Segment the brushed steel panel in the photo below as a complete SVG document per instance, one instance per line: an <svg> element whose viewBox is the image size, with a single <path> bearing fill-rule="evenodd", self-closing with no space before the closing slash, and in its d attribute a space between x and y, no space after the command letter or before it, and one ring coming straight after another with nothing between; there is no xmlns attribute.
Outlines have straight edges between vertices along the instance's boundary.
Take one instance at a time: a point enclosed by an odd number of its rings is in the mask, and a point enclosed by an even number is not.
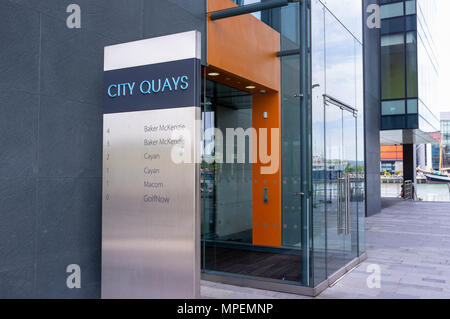
<svg viewBox="0 0 450 319"><path fill-rule="evenodd" d="M104 71L113 70L138 66L167 62L192 58L201 59L201 33L198 31L188 31L185 32L147 39L140 40L121 44L117 44L105 47L104 54Z"/></svg>
<svg viewBox="0 0 450 319"><path fill-rule="evenodd" d="M199 166L195 162L178 164L171 160L172 145L161 145L159 138L170 138L175 139L183 133L190 133L192 144L185 141L185 149L198 157L200 152L199 145L194 141L200 141L200 107L195 107L180 108L110 114L104 114L103 167L103 212L102 235L102 298L199 298L200 259L199 186ZM162 130L160 125L178 125L176 130ZM144 145L145 139L158 141L155 145ZM147 126L157 128L153 131L143 129ZM144 200L151 198L153 202Z"/></svg>

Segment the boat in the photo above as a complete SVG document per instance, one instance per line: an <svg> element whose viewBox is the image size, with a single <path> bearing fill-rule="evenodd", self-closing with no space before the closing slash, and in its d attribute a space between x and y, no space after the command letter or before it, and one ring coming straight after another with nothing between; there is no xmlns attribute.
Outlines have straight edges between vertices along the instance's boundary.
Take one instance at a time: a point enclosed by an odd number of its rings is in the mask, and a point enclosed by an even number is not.
<svg viewBox="0 0 450 319"><path fill-rule="evenodd" d="M426 178L427 182L427 184L450 184L450 176L447 174L442 173L435 171L427 171L417 167L417 171L423 173L423 174Z"/></svg>
<svg viewBox="0 0 450 319"><path fill-rule="evenodd" d="M450 176L436 173L427 173L429 174L424 174L427 180L427 183L430 184L450 184Z"/></svg>

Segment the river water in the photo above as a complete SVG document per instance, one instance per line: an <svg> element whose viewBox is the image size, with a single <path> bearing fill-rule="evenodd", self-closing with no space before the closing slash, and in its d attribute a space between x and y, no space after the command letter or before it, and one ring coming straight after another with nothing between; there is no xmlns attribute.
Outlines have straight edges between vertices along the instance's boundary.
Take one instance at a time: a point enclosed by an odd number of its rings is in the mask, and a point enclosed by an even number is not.
<svg viewBox="0 0 450 319"><path fill-rule="evenodd" d="M446 202L446 201L450 202L450 191L448 186L444 184L417 184L417 196L425 201ZM382 184L381 189L381 193L382 197L396 197L400 195L401 189L401 184Z"/></svg>

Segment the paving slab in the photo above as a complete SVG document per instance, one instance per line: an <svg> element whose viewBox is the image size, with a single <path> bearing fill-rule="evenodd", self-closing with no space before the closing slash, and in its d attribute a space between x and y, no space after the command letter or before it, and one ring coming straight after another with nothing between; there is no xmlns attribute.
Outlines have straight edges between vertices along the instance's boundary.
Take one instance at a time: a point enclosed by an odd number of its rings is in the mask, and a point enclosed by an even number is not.
<svg viewBox="0 0 450 319"><path fill-rule="evenodd" d="M414 202L395 199L383 200L383 209L381 213L366 219L366 248L368 259L333 285L316 298L321 299L372 299L376 298L393 299L450 299L450 202ZM216 298L259 299L264 298L303 299L308 297L282 293L258 289L246 288L202 281L202 296L206 298ZM380 288L368 288L367 279L370 274L365 271L370 264L379 264L381 271L381 283Z"/></svg>

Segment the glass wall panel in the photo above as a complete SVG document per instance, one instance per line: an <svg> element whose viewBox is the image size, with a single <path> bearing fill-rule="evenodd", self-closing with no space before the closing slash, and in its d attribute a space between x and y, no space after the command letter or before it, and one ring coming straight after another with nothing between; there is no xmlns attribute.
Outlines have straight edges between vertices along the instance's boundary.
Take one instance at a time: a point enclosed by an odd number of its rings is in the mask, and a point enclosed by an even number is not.
<svg viewBox="0 0 450 319"><path fill-rule="evenodd" d="M440 26L437 17L438 10L437 1L423 0L417 0L417 42L418 72L419 100L425 107L419 106L419 114L425 118L429 125L423 125L419 123L420 130L426 129L426 132L434 132L439 130L439 124L436 120L436 117L439 117L439 104L437 100L439 85L435 84L439 82L439 59L437 58L436 41L435 37Z"/></svg>
<svg viewBox="0 0 450 319"><path fill-rule="evenodd" d="M311 3L312 45L311 57L312 61L312 158L313 208L312 221L313 225L312 229L313 241L314 284L318 284L327 279L326 264L326 226L325 205L326 201L325 190L325 153L324 144L325 140L324 123L324 100L323 95L325 92L325 32L324 24L325 18L325 10L322 4L319 0L313 0Z"/></svg>
<svg viewBox="0 0 450 319"><path fill-rule="evenodd" d="M327 1L322 1L328 9L336 18L339 22L343 24L346 28L358 41L362 42L362 22L361 13L363 10L362 5L362 1L348 0L325 0Z"/></svg>
<svg viewBox="0 0 450 319"><path fill-rule="evenodd" d="M403 17L399 17L397 18L389 19L381 21L381 34L387 34L394 33L403 32L405 28L405 18Z"/></svg>
<svg viewBox="0 0 450 319"><path fill-rule="evenodd" d="M407 92L407 97L414 98L418 97L418 74L417 51L417 36L416 32L408 32L406 35L406 70Z"/></svg>
<svg viewBox="0 0 450 319"><path fill-rule="evenodd" d="M280 211L265 210L259 211L254 209L260 207L253 199L263 183L273 183L254 176L253 164L247 161L243 163L218 162L221 150L226 150L228 142L227 129L251 129L255 124L255 107L263 107L263 95L270 96L271 102L275 93L269 89L246 92L232 87L238 87L242 78L232 74L226 77L217 72L217 83L204 74L203 112L204 144L210 144L204 147L201 179L203 203L202 272L218 274L222 276L244 276L257 280L274 280L288 284L311 286L310 239L309 209L303 209L302 205L308 208L309 200L301 194L310 194L303 187L309 182L304 180L302 169L308 168L308 164L301 164L312 155L303 149L309 146L309 142L304 143L302 139L311 135L310 127L304 124L309 119L302 113L303 107L301 94L307 92L310 84L309 69L300 68L309 58L306 48L305 55L299 54L279 58L281 71L280 95L281 105L281 204ZM309 39L309 29L300 27L301 22L306 26L309 20L308 9L297 2L281 8L267 10L258 14L258 18L280 34L280 50L302 49L306 47L300 43ZM273 246L257 239L256 227L268 227L281 228L281 233L274 233ZM254 220L257 213L264 217L281 214L281 223L268 225ZM246 144L246 159L249 158L250 143L248 138ZM258 1L236 1L240 6ZM305 18L299 13L305 9ZM302 82L302 78L308 79L306 83ZM273 235L267 230L264 234ZM274 179L273 184L280 185ZM236 152L237 142L233 147ZM249 66L242 65L243 70Z"/></svg>
<svg viewBox="0 0 450 319"><path fill-rule="evenodd" d="M418 100L416 99L408 99L407 102L407 113L410 114L417 114L418 112Z"/></svg>
<svg viewBox="0 0 450 319"><path fill-rule="evenodd" d="M362 197L364 185L359 179L365 175L359 174L358 165L358 149L364 158L364 145L363 138L358 148L357 136L358 130L363 137L363 126L358 127L357 108L363 106L362 61L362 45L330 12L326 11L325 16L325 55L326 85L325 92L326 96L324 124L325 138L325 201L326 223L326 258L327 276L330 276L359 255L359 214L365 214L365 206L358 207ZM364 165L362 160L360 165Z"/></svg>
<svg viewBox="0 0 450 319"><path fill-rule="evenodd" d="M356 188L354 196L358 206L357 220L358 238L358 255L360 256L366 251L365 244L365 223L366 209L365 178L365 132L364 115L365 111L364 104L363 55L363 48L362 44L355 40L356 81L356 109L358 110L357 119L357 164Z"/></svg>
<svg viewBox="0 0 450 319"><path fill-rule="evenodd" d="M301 68L302 54L281 57L282 93L281 97L282 127L282 219L282 243L283 247L289 248L298 253L298 260L301 264L301 276L298 280L304 285L312 285L310 278L310 270L313 266L310 262L310 244L308 237L310 225L303 225L310 211L303 209L302 204L304 191L302 186L305 182L306 177L302 172L302 166L304 162L304 157L308 155L303 151L305 146L302 137L308 136L308 128L303 125L302 100L299 96L303 92L302 73L308 71ZM302 7L297 3L291 3L280 10L280 15L281 50L301 50L301 31L300 24Z"/></svg>
<svg viewBox="0 0 450 319"><path fill-rule="evenodd" d="M382 101L382 115L396 115L405 114L405 100L396 100L392 101Z"/></svg>
<svg viewBox="0 0 450 319"><path fill-rule="evenodd" d="M297 194L301 194L301 171L300 173L301 151L300 128L301 126L299 100L296 96L300 87L300 63L298 54L282 58L282 128L282 178L283 183L282 190L282 211L283 231L282 233L283 245L290 246L301 246L301 234L300 230L301 222L301 212L300 203L301 198Z"/></svg>
<svg viewBox="0 0 450 319"><path fill-rule="evenodd" d="M419 122L422 118L422 117L415 115L407 115L407 126L405 126L409 129L418 129L419 127Z"/></svg>
<svg viewBox="0 0 450 319"><path fill-rule="evenodd" d="M416 0L406 0L405 3L405 14L407 15L416 14Z"/></svg>
<svg viewBox="0 0 450 319"><path fill-rule="evenodd" d="M343 166L343 111L336 106L332 105L326 105L325 124L326 138L326 216L327 234L326 238L327 244L327 274L330 276L345 265L345 244L343 232L344 225L343 221L344 215L342 214L343 208L344 185Z"/></svg>
<svg viewBox="0 0 450 319"><path fill-rule="evenodd" d="M405 23L406 31L413 31L417 30L417 16L413 15L409 16L406 16L405 19L406 20Z"/></svg>
<svg viewBox="0 0 450 319"><path fill-rule="evenodd" d="M325 18L326 42L325 41L326 59L326 94L343 102L353 106L355 105L355 93L356 89L355 82L355 65L354 38L334 16L330 12L326 11Z"/></svg>
<svg viewBox="0 0 450 319"><path fill-rule="evenodd" d="M398 115L394 116L382 116L381 119L381 129L384 130L395 130L404 129L406 126L406 116L401 115Z"/></svg>
<svg viewBox="0 0 450 319"><path fill-rule="evenodd" d="M403 34L396 34L394 35L386 35L381 37L381 73L382 95L382 99L397 99L405 97L405 69L404 36Z"/></svg>
<svg viewBox="0 0 450 319"><path fill-rule="evenodd" d="M298 3L292 3L287 6L277 9L268 10L268 11L277 12L280 16L281 43L280 50L287 50L296 49L300 48L300 32L299 34L300 26L300 11Z"/></svg>
<svg viewBox="0 0 450 319"><path fill-rule="evenodd" d="M307 7L297 2L284 7L253 14L280 34L280 51L298 49L300 53L280 58L281 76L281 220L282 224L281 245L265 246L254 244L255 239L253 215L255 206L253 194L257 192L250 163L223 163L217 160L228 142L226 138L220 139L220 131L236 128L248 129L252 127L255 105L259 105L260 92L245 92L224 84L227 80L213 82L205 72L202 116L204 149L201 176L203 206L202 223L202 271L226 276L243 276L258 280L274 280L288 284L316 286L364 251L364 147L362 49L361 36L362 12L361 3L354 7L354 0L327 1L326 6L320 0L311 0L311 17ZM350 107L346 109L338 104L326 105L325 99L330 97ZM234 0L239 6L259 1ZM248 158L249 141L247 141L246 158ZM309 37L309 21L312 29Z"/></svg>
<svg viewBox="0 0 450 319"><path fill-rule="evenodd" d="M394 17L401 16L405 13L404 12L403 2L399 2L395 3L387 4L381 6L381 19L391 18Z"/></svg>
<svg viewBox="0 0 450 319"><path fill-rule="evenodd" d="M252 172L249 149L250 142L248 137L246 142L244 163L230 162L225 162L226 158L227 141L220 132L226 132L228 128L242 128L246 130L252 127L252 96L245 92L217 83L207 80L203 80L204 90L202 114L203 142L201 172L201 193L203 205L202 226L203 259L202 261L203 269L213 270L223 272L232 272L229 264L222 259L232 255L236 262L242 263L242 272L251 275L250 263L244 264L248 259L247 250L244 246L252 243ZM233 154L238 154L237 143L235 143L234 148L230 148Z"/></svg>

